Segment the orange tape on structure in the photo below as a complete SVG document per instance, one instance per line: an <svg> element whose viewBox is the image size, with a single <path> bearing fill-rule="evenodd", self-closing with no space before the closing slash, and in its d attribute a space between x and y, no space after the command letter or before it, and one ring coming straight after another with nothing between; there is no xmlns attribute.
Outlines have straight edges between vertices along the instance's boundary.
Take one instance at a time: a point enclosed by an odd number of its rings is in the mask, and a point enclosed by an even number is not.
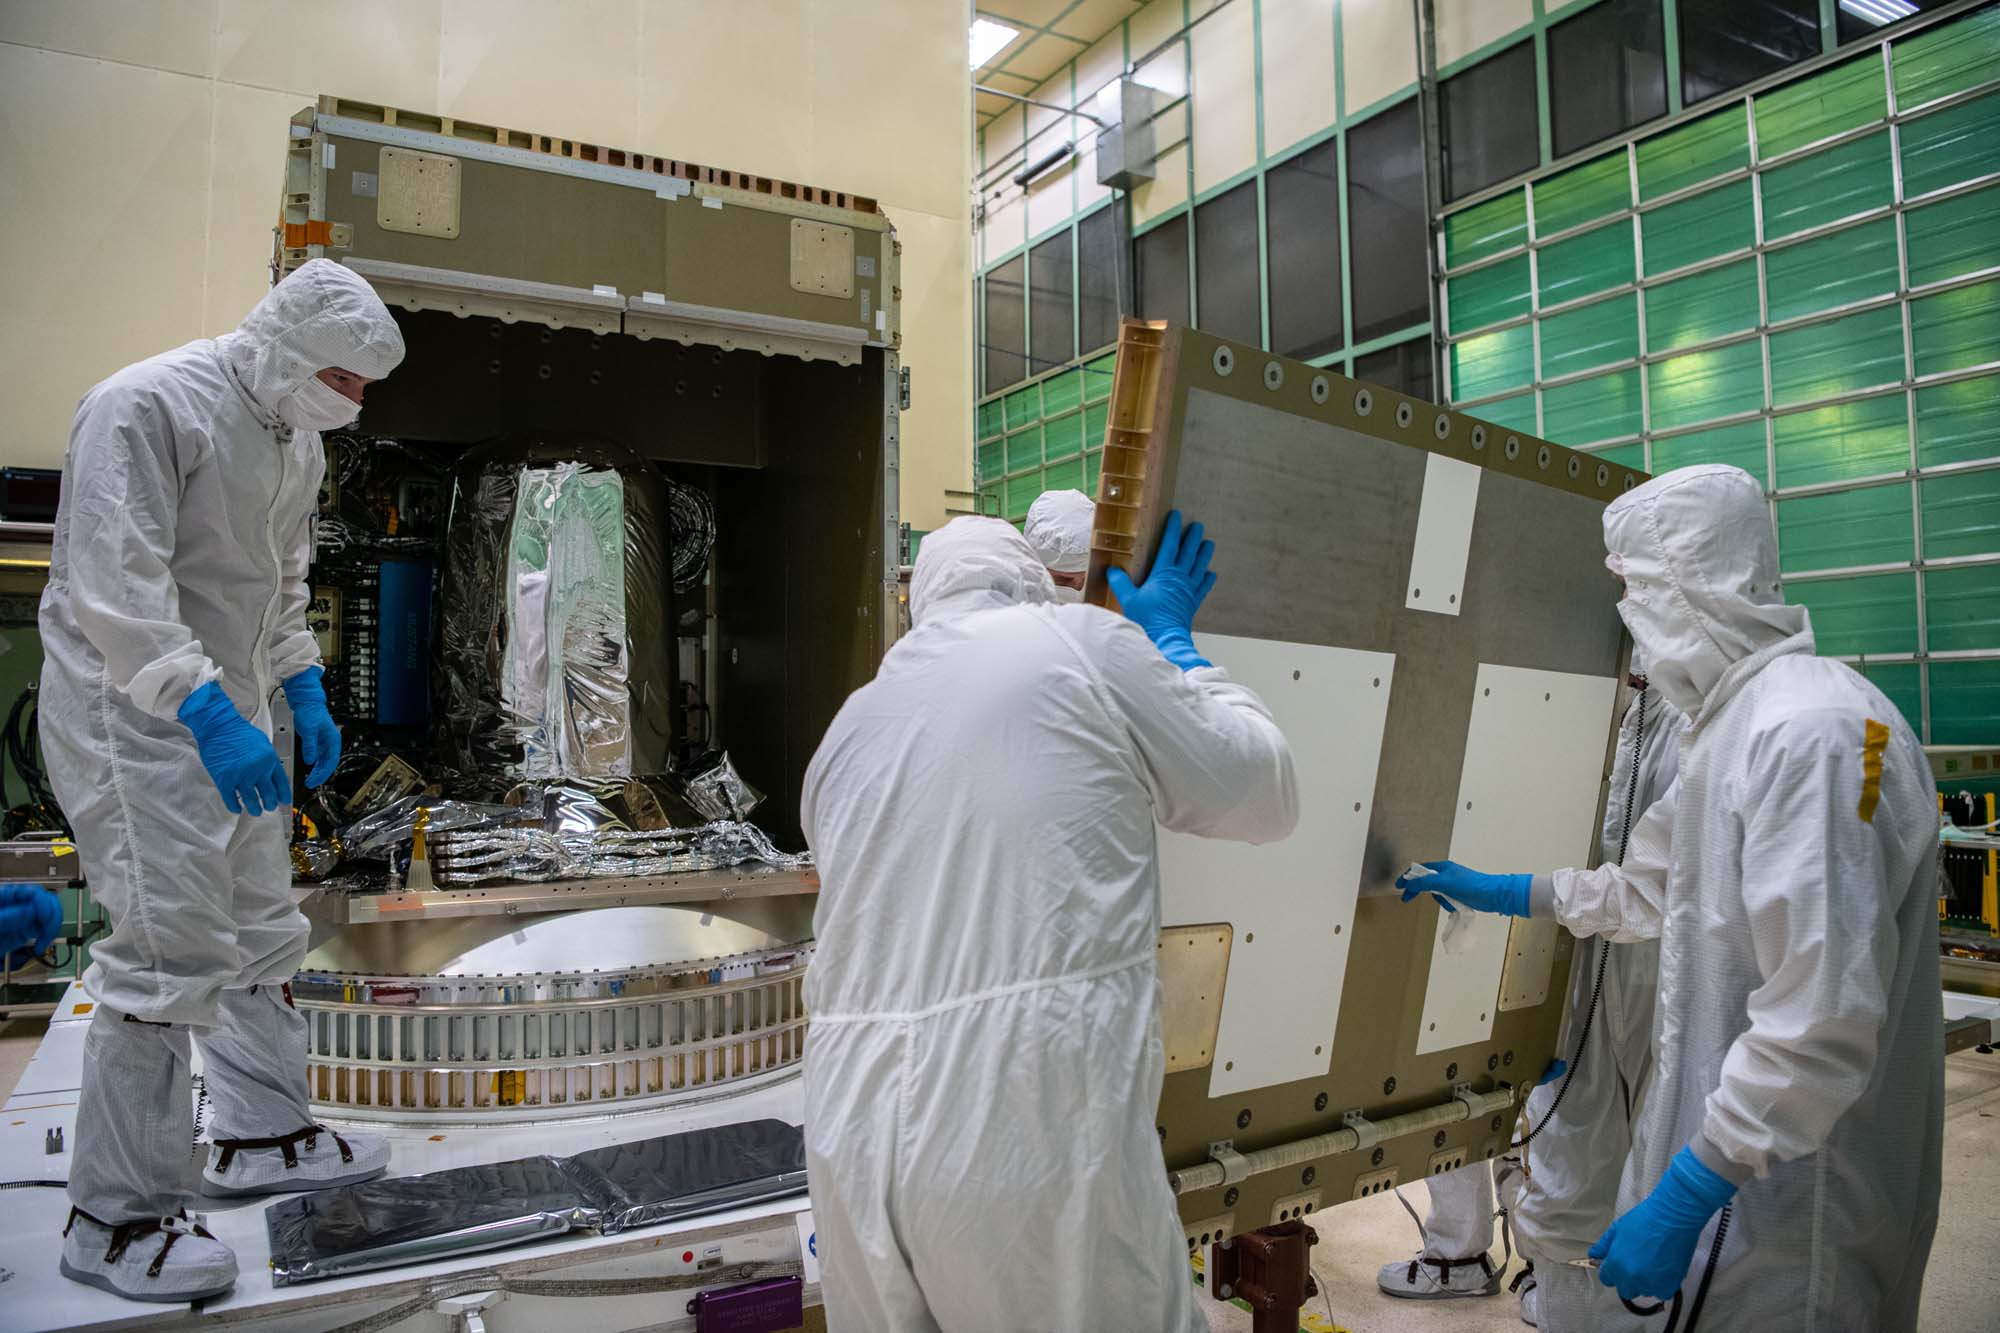
<svg viewBox="0 0 2000 1333"><path fill-rule="evenodd" d="M284 223L284 244L286 248L297 248L310 245L325 245L331 243L331 223L324 220L313 220L302 224Z"/></svg>

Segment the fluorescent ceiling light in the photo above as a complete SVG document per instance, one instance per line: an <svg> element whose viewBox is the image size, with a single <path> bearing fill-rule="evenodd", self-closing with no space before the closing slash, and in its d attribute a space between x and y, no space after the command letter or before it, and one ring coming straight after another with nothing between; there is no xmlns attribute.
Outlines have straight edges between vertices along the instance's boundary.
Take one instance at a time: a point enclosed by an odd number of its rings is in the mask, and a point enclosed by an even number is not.
<svg viewBox="0 0 2000 1333"><path fill-rule="evenodd" d="M1909 0L1840 0L1839 9L1876 26L1883 26L1918 14L1918 7Z"/></svg>
<svg viewBox="0 0 2000 1333"><path fill-rule="evenodd" d="M1019 29L982 17L974 20L970 28L970 68L977 70L982 67L1010 43L1019 33Z"/></svg>

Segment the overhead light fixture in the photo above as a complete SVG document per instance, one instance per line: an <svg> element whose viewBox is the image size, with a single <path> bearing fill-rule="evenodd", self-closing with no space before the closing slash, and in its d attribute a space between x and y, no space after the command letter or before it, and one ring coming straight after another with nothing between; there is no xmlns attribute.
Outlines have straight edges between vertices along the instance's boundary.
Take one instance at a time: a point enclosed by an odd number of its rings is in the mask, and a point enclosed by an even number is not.
<svg viewBox="0 0 2000 1333"><path fill-rule="evenodd" d="M1839 9L1875 26L1884 26L1916 15L1919 11L1918 6L1908 0L1839 0Z"/></svg>
<svg viewBox="0 0 2000 1333"><path fill-rule="evenodd" d="M1018 29L980 16L974 20L969 29L970 49L970 68L976 70L981 68L1009 44L1019 33Z"/></svg>

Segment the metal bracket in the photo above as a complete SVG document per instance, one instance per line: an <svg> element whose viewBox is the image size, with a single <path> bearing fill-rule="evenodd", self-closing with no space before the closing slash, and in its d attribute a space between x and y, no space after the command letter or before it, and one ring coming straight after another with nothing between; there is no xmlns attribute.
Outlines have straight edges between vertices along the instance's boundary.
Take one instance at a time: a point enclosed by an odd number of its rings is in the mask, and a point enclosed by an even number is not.
<svg viewBox="0 0 2000 1333"><path fill-rule="evenodd" d="M1223 1169L1225 1185L1235 1185L1248 1178L1252 1173L1249 1160L1233 1148L1233 1140L1220 1140L1209 1144L1209 1157Z"/></svg>
<svg viewBox="0 0 2000 1333"><path fill-rule="evenodd" d="M1379 1126L1367 1120L1359 1108L1344 1111L1342 1118L1343 1126L1353 1131L1357 1137L1356 1149L1366 1149L1384 1140L1387 1136Z"/></svg>
<svg viewBox="0 0 2000 1333"><path fill-rule="evenodd" d="M435 1307L436 1312L449 1319L452 1333L487 1333L487 1327L481 1314L505 1300L505 1291L492 1290L465 1294L440 1300Z"/></svg>

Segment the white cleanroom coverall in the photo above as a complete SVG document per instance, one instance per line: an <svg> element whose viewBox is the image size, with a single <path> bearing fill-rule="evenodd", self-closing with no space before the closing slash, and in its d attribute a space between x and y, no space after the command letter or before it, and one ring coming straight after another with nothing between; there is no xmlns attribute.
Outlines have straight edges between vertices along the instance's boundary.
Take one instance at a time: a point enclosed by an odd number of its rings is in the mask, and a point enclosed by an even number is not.
<svg viewBox="0 0 2000 1333"><path fill-rule="evenodd" d="M1704 1333L1732 1329L1911 1330L1939 1207L1942 1124L1942 1030L1935 893L1937 844L1934 784L1921 746L1892 703L1848 666L1817 656L1806 610L1781 602L1775 541L1760 485L1740 469L1708 464L1665 474L1616 499L1604 514L1609 563L1627 582L1620 608L1657 689L1689 715L1676 786L1641 819L1623 863L1536 877L1531 892L1533 913L1615 941L1660 940L1653 1074L1619 1192L1620 1217L1653 1191L1682 1146L1739 1188L1700 1326ZM1683 1291L1692 1300L1713 1242L1714 1218L1699 1238ZM1598 1327L1650 1326L1623 1314Z"/></svg>
<svg viewBox="0 0 2000 1333"><path fill-rule="evenodd" d="M1033 502L1024 520L1023 534L1041 562L1053 575L1080 576L1088 572L1096 503L1082 491L1070 489L1045 492ZM1057 581L1053 599L1059 603L1072 603L1082 600L1082 587L1066 587Z"/></svg>
<svg viewBox="0 0 2000 1333"><path fill-rule="evenodd" d="M273 288L230 335L193 342L123 369L84 395L72 429L40 623L44 651L40 730L55 793L74 828L89 889L113 922L84 981L99 1004L89 1036L71 1183L72 1203L107 1224L164 1216L189 1202L187 1160L193 1121L186 1092L189 1030L202 1043L217 1138L261 1138L310 1124L304 1078L305 1025L282 991L306 951L307 923L292 901L287 816L229 814L177 711L195 689L216 681L244 716L268 732L271 696L280 683L317 662L316 641L306 624L309 523L325 463L318 433L286 427L315 372L336 366L372 380L386 375L404 356L398 327L363 279L330 261L311 261Z"/></svg>
<svg viewBox="0 0 2000 1333"><path fill-rule="evenodd" d="M1652 940L1615 944L1593 937L1580 941L1571 964L1566 1026L1556 1050L1574 1068L1530 1092L1526 1123L1542 1127L1525 1150L1531 1177L1511 1204L1516 1240L1524 1257L1534 1260L1540 1323L1545 1330L1588 1329L1605 1299L1617 1308L1616 1296L1598 1284L1593 1273L1565 1262L1582 1256L1614 1219L1619 1176L1630 1145L1632 1121L1648 1084L1659 946ZM1618 860L1629 830L1674 781L1685 717L1654 689L1631 693L1620 723L1599 843L1601 861ZM1384 1278L1436 1291L1446 1284L1438 1260L1451 1264L1449 1284L1457 1290L1485 1290L1487 1276L1478 1266L1455 1263L1490 1250L1496 1206L1490 1163L1480 1162L1429 1180L1430 1205L1417 1274L1409 1277L1407 1260ZM1591 1003L1601 951L1606 951L1602 995L1579 1058L1576 1033ZM1549 1109L1567 1077L1568 1086L1553 1121Z"/></svg>
<svg viewBox="0 0 2000 1333"><path fill-rule="evenodd" d="M1291 752L1262 702L1218 668L1176 669L1132 622L1093 605L1052 606L1046 571L1021 535L998 519L958 518L925 539L912 580L913 627L838 714L807 771L801 813L822 881L806 1001L813 1022L805 1059L806 1147L830 1327L841 1330L1203 1329L1154 1123L1164 1069L1157 1005L1158 879L1155 826L1256 843L1285 838L1298 818Z"/></svg>

